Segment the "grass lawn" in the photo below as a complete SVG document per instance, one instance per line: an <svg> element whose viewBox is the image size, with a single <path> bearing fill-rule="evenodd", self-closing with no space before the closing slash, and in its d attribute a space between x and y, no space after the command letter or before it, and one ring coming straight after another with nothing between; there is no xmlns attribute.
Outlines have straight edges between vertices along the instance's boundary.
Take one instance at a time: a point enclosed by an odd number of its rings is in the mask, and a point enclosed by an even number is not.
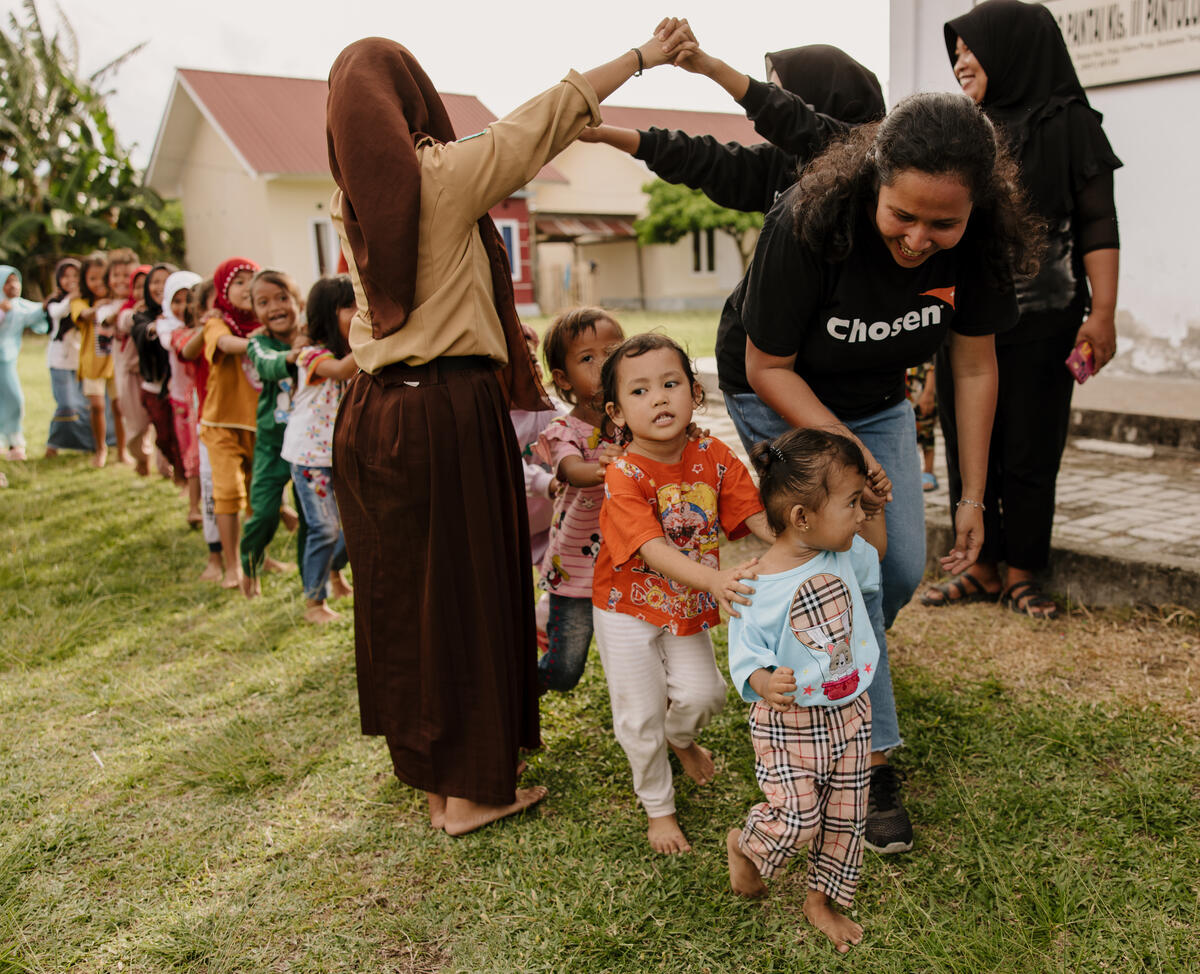
<svg viewBox="0 0 1200 974"><path fill-rule="evenodd" d="M257 603L194 581L205 555L174 489L159 479L139 481L124 467L92 471L83 456L0 465L11 482L0 503L0 974L20 972L786 972L826 970L840 962L802 920L803 862L789 868L762 903L741 901L729 893L722 837L758 797L743 705L733 697L702 739L718 755L719 778L704 790L680 780L680 817L696 852L665 859L649 853L622 752L612 737L606 686L594 654L580 688L543 703L544 751L531 757L526 782L547 784L552 795L535 811L457 840L428 829L420 796L393 779L383 741L359 736L350 618L318 630L303 625L299 579L268 576ZM891 637L904 747L898 756L918 837L912 854L882 859L868 852L855 913L867 933L844 969L880 972L1200 971L1200 742L1200 628L1191 612L1072 614L1044 625L984 605L951 610L905 609ZM42 340L27 340L22 359L32 456L39 456L51 408ZM272 553L286 558L290 539L279 537Z"/></svg>

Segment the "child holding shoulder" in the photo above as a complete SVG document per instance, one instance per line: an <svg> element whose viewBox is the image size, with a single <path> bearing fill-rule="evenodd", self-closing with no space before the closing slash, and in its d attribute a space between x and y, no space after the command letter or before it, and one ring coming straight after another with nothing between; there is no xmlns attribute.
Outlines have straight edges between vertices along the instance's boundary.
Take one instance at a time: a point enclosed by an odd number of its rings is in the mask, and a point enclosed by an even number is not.
<svg viewBox="0 0 1200 974"><path fill-rule="evenodd" d="M262 329L249 338L246 347L246 359L256 373L261 386L258 396L250 498L251 513L243 525L241 546L242 592L250 599L261 594L260 574L263 570L282 571L294 568L267 557L267 548L279 525L282 492L291 480L290 468L280 455L296 382L296 360L298 353L292 346L298 332L303 303L298 287L290 275L278 270L266 269L256 273L251 283L251 299L256 319ZM303 530L298 538L298 548L303 548Z"/></svg>
<svg viewBox="0 0 1200 974"><path fill-rule="evenodd" d="M534 453L547 464L562 487L557 496L541 570L541 587L549 593L549 609L546 625L548 648L538 662L539 691L568 691L577 685L584 670L593 633L591 602L593 575L600 544L600 518L606 465L622 452L615 442L601 400L601 368L609 349L625 338L619 324L601 308L582 307L559 314L545 335L544 349L553 382L561 398L573 406L569 414L553 418L541 434Z"/></svg>
<svg viewBox="0 0 1200 974"><path fill-rule="evenodd" d="M870 770L871 709L867 694L880 654L862 595L880 587L879 563L886 551L886 532L882 512L868 521L860 503L868 471L860 448L848 438L818 429L797 429L755 447L751 455L760 477L761 498L777 539L759 561L753 604L730 622L728 638L731 679L743 699L753 703L749 719L758 779L766 800L751 809L744 828L729 831L726 842L732 888L743 896L764 894L764 882L800 849L810 848L805 916L843 952L861 941L863 928L833 908L851 906L861 866Z"/></svg>
<svg viewBox="0 0 1200 974"><path fill-rule="evenodd" d="M221 263L214 273L214 311L203 323L204 353L209 369L200 426L200 438L207 451L212 473L214 509L224 558L223 588L235 589L241 585L239 512L246 506L251 482L258 392L243 360L248 336L257 326L250 297L250 284L259 267L253 261L234 257Z"/></svg>
<svg viewBox="0 0 1200 974"><path fill-rule="evenodd" d="M707 784L716 773L711 753L696 743L697 734L724 705L726 685L716 665L708 630L720 623L719 607L736 616L735 604L746 604L755 561L722 571L719 560L718 527L732 540L751 532L767 542L774 539L749 472L729 448L715 438L689 439L693 409L703 401L703 393L684 349L664 335L650 333L633 336L611 353L601 370L606 409L628 444L626 455L613 460L606 470L601 526L604 541L596 566L593 591L593 616L598 647L609 686L615 734L630 761L635 791L649 817L648 841L655 851L668 854L691 851L677 820L668 747L677 755L686 773L699 784Z"/></svg>
<svg viewBox="0 0 1200 974"><path fill-rule="evenodd" d="M289 466L296 498L307 528L300 551L300 570L307 604L304 619L319 625L339 618L340 614L329 608L325 600L352 595L352 589L340 575L348 560L332 483L332 445L334 424L346 382L358 369L348 342L349 327L357 306L350 277L341 275L316 281L308 293L306 335L297 359L299 377L291 414L283 436L281 457Z"/></svg>

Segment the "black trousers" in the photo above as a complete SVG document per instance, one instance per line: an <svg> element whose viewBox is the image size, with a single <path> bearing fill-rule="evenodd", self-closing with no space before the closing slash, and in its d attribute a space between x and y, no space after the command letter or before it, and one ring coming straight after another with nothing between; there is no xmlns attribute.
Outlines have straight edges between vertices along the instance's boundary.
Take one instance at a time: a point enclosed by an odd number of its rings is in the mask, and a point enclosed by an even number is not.
<svg viewBox="0 0 1200 974"><path fill-rule="evenodd" d="M991 438L985 495L984 542L980 560L1038 572L1048 564L1055 503L1056 480L1069 428L1074 378L1064 363L1074 345L1076 328L1057 329L1044 340L996 347L999 379L997 409ZM948 353L944 346L938 355L936 376L938 407L945 444L952 512L962 494L956 426L953 380Z"/></svg>

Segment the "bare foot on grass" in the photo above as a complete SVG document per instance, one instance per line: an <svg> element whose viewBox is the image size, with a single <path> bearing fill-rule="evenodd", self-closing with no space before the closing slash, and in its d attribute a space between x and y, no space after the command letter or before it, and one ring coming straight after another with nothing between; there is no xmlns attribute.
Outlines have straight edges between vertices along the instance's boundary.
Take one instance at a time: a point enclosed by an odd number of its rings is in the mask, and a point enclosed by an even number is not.
<svg viewBox="0 0 1200 974"><path fill-rule="evenodd" d="M117 461L120 465L127 466L135 466L135 459L126 450L117 454Z"/></svg>
<svg viewBox="0 0 1200 974"><path fill-rule="evenodd" d="M756 866L740 849L739 840L743 831L735 827L728 832L726 841L728 865L731 887L736 894L747 897L760 897L766 894L767 889Z"/></svg>
<svg viewBox="0 0 1200 974"><path fill-rule="evenodd" d="M309 605L305 612L303 617L305 621L312 624L323 625L341 618L341 614L330 608L323 601L314 605Z"/></svg>
<svg viewBox="0 0 1200 974"><path fill-rule="evenodd" d="M272 573L287 573L295 571L297 567L295 563L279 561L269 556L264 559L263 570Z"/></svg>
<svg viewBox="0 0 1200 974"><path fill-rule="evenodd" d="M690 844L679 826L676 815L673 813L669 815L649 818L648 835L649 843L654 851L666 855L691 852Z"/></svg>
<svg viewBox="0 0 1200 974"><path fill-rule="evenodd" d="M836 911L825 893L809 889L803 908L805 916L813 926L828 937L840 953L848 952L851 946L859 944L863 937L863 928L846 916Z"/></svg>
<svg viewBox="0 0 1200 974"><path fill-rule="evenodd" d="M515 801L507 805L485 805L454 797L447 797L446 804L444 826L446 832L453 836L461 836L497 820L525 811L546 797L548 791L543 785L534 787L517 789L515 793Z"/></svg>
<svg viewBox="0 0 1200 974"><path fill-rule="evenodd" d="M262 592L261 586L261 582L258 578L247 575L243 575L241 581L241 591L246 598L251 599L261 596Z"/></svg>
<svg viewBox="0 0 1200 974"><path fill-rule="evenodd" d="M107 461L107 449L103 449L95 452L90 462L91 466L97 468L101 468L105 466Z"/></svg>
<svg viewBox="0 0 1200 974"><path fill-rule="evenodd" d="M429 809L430 821L431 827L436 830L442 830L445 824L446 804L446 797L434 793L426 792L427 801Z"/></svg>
<svg viewBox="0 0 1200 974"><path fill-rule="evenodd" d="M240 589L242 582L242 575L240 568L228 569L224 570L221 583L222 589Z"/></svg>
<svg viewBox="0 0 1200 974"><path fill-rule="evenodd" d="M352 596L354 591L352 586L345 580L340 571L334 569L330 574L329 586L330 588L330 600Z"/></svg>
<svg viewBox="0 0 1200 974"><path fill-rule="evenodd" d="M204 569L199 577L199 581L212 582L218 582L222 579L223 573L223 564L220 555L216 553L211 553Z"/></svg>
<svg viewBox="0 0 1200 974"><path fill-rule="evenodd" d="M713 761L711 752L695 743L685 748L668 742L671 749L679 760L685 773L698 785L708 785L715 776L715 765Z"/></svg>

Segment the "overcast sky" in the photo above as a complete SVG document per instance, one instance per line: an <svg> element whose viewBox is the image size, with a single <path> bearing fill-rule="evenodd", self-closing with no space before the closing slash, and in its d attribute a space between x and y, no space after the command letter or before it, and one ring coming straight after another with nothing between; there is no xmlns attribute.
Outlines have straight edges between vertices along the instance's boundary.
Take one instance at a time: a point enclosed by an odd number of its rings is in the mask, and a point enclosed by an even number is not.
<svg viewBox="0 0 1200 974"><path fill-rule="evenodd" d="M764 52L820 41L841 47L875 72L886 90L888 73L888 0L749 2L704 0L659 11L642 0L602 0L592 3L534 0L501 3L472 0L250 0L199 3L176 0L59 0L59 5L79 36L83 69L90 72L140 42L148 42L116 75L109 109L124 144L138 143L134 158L142 165L148 160L176 67L324 78L337 53L352 40L371 35L389 36L410 48L440 90L476 95L499 116L559 79L568 67L591 68L646 40L663 15L687 16L702 47L755 77L762 78ZM626 83L610 100L613 104L729 111L737 108L724 92L706 79L664 66ZM48 33L59 17L53 0L39 0L38 9ZM9 13L25 18L18 0L0 0L6 26Z"/></svg>

